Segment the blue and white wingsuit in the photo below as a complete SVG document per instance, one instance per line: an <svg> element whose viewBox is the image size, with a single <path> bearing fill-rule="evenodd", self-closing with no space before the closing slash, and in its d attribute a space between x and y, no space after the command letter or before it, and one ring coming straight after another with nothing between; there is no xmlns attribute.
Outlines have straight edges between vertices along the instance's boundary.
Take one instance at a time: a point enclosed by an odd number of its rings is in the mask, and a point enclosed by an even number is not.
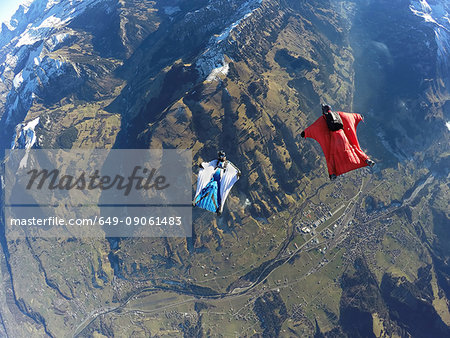
<svg viewBox="0 0 450 338"><path fill-rule="evenodd" d="M219 216L222 212L225 201L231 189L240 176L240 171L234 164L222 157L219 156L219 158L211 161L200 164L200 170L198 176L197 187L193 205L207 210L212 212L216 212Z"/></svg>

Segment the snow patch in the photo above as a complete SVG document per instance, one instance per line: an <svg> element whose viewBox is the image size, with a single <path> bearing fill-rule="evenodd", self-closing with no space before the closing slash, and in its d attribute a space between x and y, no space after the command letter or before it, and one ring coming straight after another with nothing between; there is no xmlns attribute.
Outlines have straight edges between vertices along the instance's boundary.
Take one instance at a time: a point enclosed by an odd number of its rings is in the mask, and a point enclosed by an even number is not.
<svg viewBox="0 0 450 338"><path fill-rule="evenodd" d="M216 43L220 43L221 42L227 38L228 38L233 29L239 25L239 23L245 18L243 18L239 20L233 23L233 24L226 28L226 30L222 32L219 36L216 37Z"/></svg>
<svg viewBox="0 0 450 338"><path fill-rule="evenodd" d="M81 14L87 9L97 3L104 2L103 0L27 0L22 3L9 21L8 28L0 32L0 79L6 87L1 95L7 98L3 114L6 118L6 124L15 124L23 119L35 98L40 95L40 91L50 80L63 74L72 65L48 57L46 54L60 48L71 36L61 29L69 22Z"/></svg>
<svg viewBox="0 0 450 338"><path fill-rule="evenodd" d="M262 0L258 0L256 1L249 1L242 5L239 11L243 16L234 22L224 30L221 34L216 37L216 43L219 43L228 38L231 32L244 20L251 16L256 9L252 7L257 3L261 4Z"/></svg>
<svg viewBox="0 0 450 338"><path fill-rule="evenodd" d="M36 42L39 41L40 37L38 34L34 34L35 32L34 30L30 30L21 35L16 45L16 47L20 47L26 45L24 46L32 45Z"/></svg>
<svg viewBox="0 0 450 338"><path fill-rule="evenodd" d="M208 82L218 81L220 78L220 76L225 76L228 74L229 68L229 64L224 61L221 62L223 62L223 66L219 67L213 69L209 75L206 80Z"/></svg>
<svg viewBox="0 0 450 338"><path fill-rule="evenodd" d="M233 30L243 21L252 15L262 2L262 0L249 0L242 5L237 11L235 15L236 19L218 35L212 37L209 42L209 46L196 62L196 67L205 78L206 76L206 81L212 81L218 79L218 75L222 74L227 75L229 67L224 60L224 42L230 35Z"/></svg>
<svg viewBox="0 0 450 338"><path fill-rule="evenodd" d="M24 2L23 0L21 4L24 8L24 11L25 13L28 12L29 8L31 5L35 0L24 0Z"/></svg>
<svg viewBox="0 0 450 338"><path fill-rule="evenodd" d="M448 121L447 123L446 121L446 126L449 131L450 131L450 121Z"/></svg>
<svg viewBox="0 0 450 338"><path fill-rule="evenodd" d="M57 0L48 0L47 4L46 5L46 10L47 10L54 6L54 5L59 3L61 1Z"/></svg>
<svg viewBox="0 0 450 338"><path fill-rule="evenodd" d="M40 57L43 47L43 43L39 47L33 50L28 54L24 53L24 58L21 57L14 59L15 63L22 62L28 58L24 68L14 78L13 83L14 89L10 91L7 98L6 110L6 123L11 124L15 120L11 118L18 113L25 114L31 105L33 101L39 94L41 86L45 86L51 79L59 76L64 73L66 64L58 59L54 59L48 56Z"/></svg>
<svg viewBox="0 0 450 338"><path fill-rule="evenodd" d="M70 35L66 33L59 33L61 34L56 34L51 36L50 38L45 41L46 46L50 51L54 51L58 49L59 49L59 47L69 39Z"/></svg>
<svg viewBox="0 0 450 338"><path fill-rule="evenodd" d="M19 40L21 44L32 44L33 41L41 40L49 36L49 34L86 10L90 6L103 0L32 0L22 3L6 25L8 29L0 33L0 48L9 44L12 49Z"/></svg>
<svg viewBox="0 0 450 338"><path fill-rule="evenodd" d="M6 121L7 125L9 123L12 116L12 113L17 110L19 101L19 97L17 94L13 103L9 108L7 111L6 116Z"/></svg>
<svg viewBox="0 0 450 338"><path fill-rule="evenodd" d="M180 11L180 8L177 6L172 7L170 6L166 6L168 7L163 7L164 13L167 15L172 15Z"/></svg>
<svg viewBox="0 0 450 338"><path fill-rule="evenodd" d="M65 21L63 21L59 18L56 17L52 15L44 20L38 28L53 28L58 26L60 25Z"/></svg>
<svg viewBox="0 0 450 338"><path fill-rule="evenodd" d="M23 82L23 80L22 71L16 75L13 80L13 85L15 89L18 89Z"/></svg>
<svg viewBox="0 0 450 338"><path fill-rule="evenodd" d="M16 132L12 141L11 145L11 149L31 149L36 142L36 136L35 129L39 122L40 118L38 117L35 119L30 121L26 124L22 123L16 126Z"/></svg>

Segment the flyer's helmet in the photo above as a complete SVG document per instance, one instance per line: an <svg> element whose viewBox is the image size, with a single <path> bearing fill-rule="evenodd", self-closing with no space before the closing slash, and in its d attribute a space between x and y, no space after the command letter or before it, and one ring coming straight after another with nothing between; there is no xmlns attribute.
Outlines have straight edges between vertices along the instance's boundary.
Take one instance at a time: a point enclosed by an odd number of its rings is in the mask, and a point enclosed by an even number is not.
<svg viewBox="0 0 450 338"><path fill-rule="evenodd" d="M222 150L218 152L218 157L219 161L225 161L226 156L224 151Z"/></svg>
<svg viewBox="0 0 450 338"><path fill-rule="evenodd" d="M322 109L322 113L324 114L330 111L331 111L331 106L330 106L326 104L323 104L321 105Z"/></svg>

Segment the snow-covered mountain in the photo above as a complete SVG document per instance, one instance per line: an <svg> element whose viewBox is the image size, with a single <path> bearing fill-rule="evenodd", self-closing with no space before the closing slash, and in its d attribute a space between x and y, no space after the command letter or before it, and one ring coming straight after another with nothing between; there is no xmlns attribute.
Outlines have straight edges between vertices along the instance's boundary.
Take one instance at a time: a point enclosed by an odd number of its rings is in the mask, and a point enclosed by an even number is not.
<svg viewBox="0 0 450 338"><path fill-rule="evenodd" d="M443 73L443 77L448 81L450 81L450 13L450 3L447 1L431 1L421 0L419 1L412 1L410 8L414 14L424 19L424 21L433 27L435 34L436 43L438 47L438 57L440 65L440 69ZM449 86L450 82L447 83Z"/></svg>
<svg viewBox="0 0 450 338"><path fill-rule="evenodd" d="M233 22L223 30L221 33L210 38L209 44L205 52L201 55L196 64L202 75L207 78L208 81L213 81L220 74L226 77L228 70L228 64L224 59L224 46L227 42L227 39L232 31L244 20L251 16L254 10L260 6L262 0L250 0L242 4L236 12Z"/></svg>
<svg viewBox="0 0 450 338"><path fill-rule="evenodd" d="M81 85L102 74L109 73L123 62L122 57L116 55L106 61L109 65L95 64L94 60L108 53L113 56L115 49L125 49L125 56L129 56L135 46L160 24L162 18L176 26L175 17L179 20L178 26L203 24L212 16L220 19L216 22L209 22L202 29L212 32L219 30L219 34L210 34L209 43L203 46L204 50L195 63L200 74L206 78L213 79L219 74L226 75L227 64L224 59L224 48L228 35L261 4L261 0L237 1L211 1L204 8L197 4L177 6L178 1L158 4L157 9L151 1L145 1L140 4L136 1L120 2L109 0L74 0L69 1L47 0L34 0L20 6L7 25L3 24L0 36L0 115L3 125L7 128L22 122L33 105L53 103L76 92ZM102 31L102 27L110 24L115 26L112 31ZM95 14L99 21L106 21L102 25L96 26ZM100 46L105 40L108 45ZM204 43L202 39L195 43ZM73 46L77 46L78 54ZM16 135L13 139L20 137Z"/></svg>
<svg viewBox="0 0 450 338"><path fill-rule="evenodd" d="M74 33L68 26L72 20L100 1L94 0L59 1L55 0L33 0L20 6L7 25L3 23L0 35L0 115L4 126L15 125L25 117L32 104L43 97L47 91L47 87L63 77L69 82L68 74L79 76L76 67L73 63L67 62L63 57L52 54L67 43L73 41ZM20 131L13 139L20 139ZM32 142L27 145L35 144Z"/></svg>
<svg viewBox="0 0 450 338"><path fill-rule="evenodd" d="M424 19L425 22L432 27L435 33L435 38L438 49L437 55L439 68L438 69L442 80L443 90L447 92L448 96L448 88L450 88L450 2L446 1L433 1L422 0L418 1L411 1L410 10L416 15ZM447 111L446 121L446 126L450 132L450 121L447 120L450 118L450 112Z"/></svg>

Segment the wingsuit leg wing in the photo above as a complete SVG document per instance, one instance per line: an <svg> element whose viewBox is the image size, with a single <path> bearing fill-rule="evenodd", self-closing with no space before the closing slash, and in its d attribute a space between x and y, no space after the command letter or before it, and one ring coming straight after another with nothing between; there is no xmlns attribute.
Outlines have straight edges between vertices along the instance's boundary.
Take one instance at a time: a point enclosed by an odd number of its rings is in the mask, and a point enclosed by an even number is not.
<svg viewBox="0 0 450 338"><path fill-rule="evenodd" d="M199 165L200 168L197 181L197 186L193 204L196 205L197 198L201 192L206 186L210 181L214 173L214 169L217 163L217 160L215 160L208 162L204 162Z"/></svg>
<svg viewBox="0 0 450 338"><path fill-rule="evenodd" d="M241 173L239 169L232 163L228 160L228 164L224 173L221 180L220 192L221 204L219 210L220 213L222 213L224 204L226 199L228 196L231 189L235 183L239 180Z"/></svg>

